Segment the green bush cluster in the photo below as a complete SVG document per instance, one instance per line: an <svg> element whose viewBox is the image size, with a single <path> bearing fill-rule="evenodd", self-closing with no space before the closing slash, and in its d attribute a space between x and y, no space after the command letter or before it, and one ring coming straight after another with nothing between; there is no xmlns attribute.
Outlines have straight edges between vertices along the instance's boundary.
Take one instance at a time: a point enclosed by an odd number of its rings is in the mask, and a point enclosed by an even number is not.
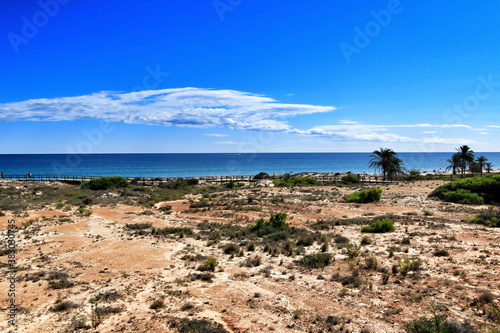
<svg viewBox="0 0 500 333"><path fill-rule="evenodd" d="M361 232L374 233L380 233L393 232L395 229L393 223L393 221L388 219L384 219L384 220L374 222L369 226L365 226L361 228Z"/></svg>
<svg viewBox="0 0 500 333"><path fill-rule="evenodd" d="M408 180L418 180L423 179L423 175L422 177L421 172L415 169L411 169L413 170L410 170L409 175L405 178Z"/></svg>
<svg viewBox="0 0 500 333"><path fill-rule="evenodd" d="M258 231L264 229L268 229L269 232L267 234L277 231L282 231L288 229L289 225L286 223L287 213L277 213L275 214L271 214L269 222L267 222L262 218L257 221L255 225L250 225L250 229L253 231Z"/></svg>
<svg viewBox="0 0 500 333"><path fill-rule="evenodd" d="M295 185L316 185L319 183L317 179L310 177L286 177L285 175L285 179L277 179L273 180L275 186L283 187L287 187Z"/></svg>
<svg viewBox="0 0 500 333"><path fill-rule="evenodd" d="M474 177L460 180L455 182L451 182L441 186L431 193L429 196L438 198L445 201L469 204L480 204L500 201L500 175L490 175L483 177Z"/></svg>
<svg viewBox="0 0 500 333"><path fill-rule="evenodd" d="M346 184L355 183L359 183L360 181L360 180L356 175L352 174L347 174L346 176L342 177L342 183Z"/></svg>
<svg viewBox="0 0 500 333"><path fill-rule="evenodd" d="M495 211L493 207L489 207L489 209L487 213L481 213L477 215L473 219L469 219L465 221L467 222L485 225L491 227L500 227L500 211Z"/></svg>
<svg viewBox="0 0 500 333"><path fill-rule="evenodd" d="M81 189L100 190L106 190L116 188L127 188L129 185L128 181L122 177L104 177L92 179L81 184Z"/></svg>
<svg viewBox="0 0 500 333"><path fill-rule="evenodd" d="M316 254L306 255L301 259L301 263L305 265L306 267L311 268L323 268L328 265L329 265L331 260L332 260L332 254L330 253L314 253Z"/></svg>
<svg viewBox="0 0 500 333"><path fill-rule="evenodd" d="M347 196L346 199L348 202L365 203L375 202L380 200L383 190L379 187L375 188L374 188L355 192Z"/></svg>

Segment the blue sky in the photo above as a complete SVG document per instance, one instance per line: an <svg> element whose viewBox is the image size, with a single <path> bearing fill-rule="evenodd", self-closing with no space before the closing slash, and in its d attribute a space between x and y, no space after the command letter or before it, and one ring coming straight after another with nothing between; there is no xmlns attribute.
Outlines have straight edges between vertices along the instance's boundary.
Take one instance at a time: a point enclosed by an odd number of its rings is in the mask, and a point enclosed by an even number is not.
<svg viewBox="0 0 500 333"><path fill-rule="evenodd" d="M500 81L500 3L493 1L377 1L221 0L149 1L5 0L0 5L0 153L209 152L297 152L371 151L380 147L389 147L399 151L451 151L463 144L468 144L476 151L500 151Z"/></svg>

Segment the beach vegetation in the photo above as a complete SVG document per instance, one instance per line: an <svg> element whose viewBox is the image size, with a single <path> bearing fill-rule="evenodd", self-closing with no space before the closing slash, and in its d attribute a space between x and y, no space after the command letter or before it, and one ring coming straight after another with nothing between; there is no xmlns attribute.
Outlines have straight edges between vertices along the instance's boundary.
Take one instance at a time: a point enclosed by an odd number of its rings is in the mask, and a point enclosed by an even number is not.
<svg viewBox="0 0 500 333"><path fill-rule="evenodd" d="M290 176L290 174L285 174L284 178L282 179L276 179L272 182L276 185L274 186L283 187L288 187L296 185L316 185L319 183L317 179L310 177L300 177Z"/></svg>
<svg viewBox="0 0 500 333"><path fill-rule="evenodd" d="M344 246L346 255L347 255L350 260L351 260L359 256L361 248L361 245L357 245L353 243L346 243Z"/></svg>
<svg viewBox="0 0 500 333"><path fill-rule="evenodd" d="M345 184L355 184L360 182L360 181L359 177L351 173L348 174L342 177L342 183Z"/></svg>
<svg viewBox="0 0 500 333"><path fill-rule="evenodd" d="M301 259L301 263L307 267L310 268L324 268L324 267L329 265L332 260L332 254L330 253L313 253L315 254L306 255Z"/></svg>
<svg viewBox="0 0 500 333"><path fill-rule="evenodd" d="M407 175L406 180L412 181L415 180L419 180L423 178L423 175L422 177L421 172L415 169L411 169L413 170L410 170L408 176Z"/></svg>
<svg viewBox="0 0 500 333"><path fill-rule="evenodd" d="M115 176L111 177L103 177L92 179L81 184L81 189L100 190L105 190L119 188L127 188L129 185L128 181L122 177Z"/></svg>
<svg viewBox="0 0 500 333"><path fill-rule="evenodd" d="M377 221L373 223L369 226L365 226L361 228L361 232L372 233L382 233L393 232L395 229L393 223L393 221L388 219L384 219L384 220Z"/></svg>
<svg viewBox="0 0 500 333"><path fill-rule="evenodd" d="M369 203L378 201L382 198L381 197L383 190L380 187L369 189L355 192L347 196L346 199L348 202L365 203Z"/></svg>
<svg viewBox="0 0 500 333"><path fill-rule="evenodd" d="M403 166L403 161L397 157L397 153L390 149L381 147L380 150L375 150L370 157L369 167L377 170L381 170L383 174L383 180L392 179L393 175L401 174L405 172L405 168Z"/></svg>
<svg viewBox="0 0 500 333"><path fill-rule="evenodd" d="M500 229L500 210L495 210L493 206L490 206L487 211L488 212L478 214L474 218L466 220L466 222L484 225L490 227L499 227Z"/></svg>
<svg viewBox="0 0 500 333"><path fill-rule="evenodd" d="M282 213L271 214L269 221L266 222L263 218L257 220L256 224L252 225L250 225L250 230L254 231L258 231L262 229L269 229L270 233L275 230L282 231L288 229L289 226L287 222L286 224L287 214L285 213L280 212Z"/></svg>
<svg viewBox="0 0 500 333"><path fill-rule="evenodd" d="M480 204L500 201L500 175L488 175L484 177L478 177L478 176L448 183L439 187L428 196L438 198L445 201L468 204Z"/></svg>
<svg viewBox="0 0 500 333"><path fill-rule="evenodd" d="M406 275L408 272L413 271L417 271L421 269L422 265L422 260L419 258L411 259L407 257L404 257L403 259L399 261L399 262L401 269L400 271L402 275Z"/></svg>
<svg viewBox="0 0 500 333"><path fill-rule="evenodd" d="M260 172L260 173L254 176L253 179L257 179L258 180L262 179L266 179L270 178L269 174L264 172Z"/></svg>

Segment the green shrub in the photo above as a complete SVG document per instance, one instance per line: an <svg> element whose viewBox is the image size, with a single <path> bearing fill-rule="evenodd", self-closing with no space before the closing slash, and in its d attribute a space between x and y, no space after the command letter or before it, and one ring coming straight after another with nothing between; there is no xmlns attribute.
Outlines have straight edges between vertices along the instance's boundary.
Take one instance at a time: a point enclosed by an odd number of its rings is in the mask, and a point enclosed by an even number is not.
<svg viewBox="0 0 500 333"><path fill-rule="evenodd" d="M458 202L462 200L466 203L472 202L472 204L479 204L476 202L482 202L489 203L494 201L499 203L500 199L500 175L488 175L484 177L473 177L453 182L448 183L439 187L428 196L440 198L439 199L447 201ZM459 192L454 194L455 193L448 194L450 192ZM460 190L464 190L469 192L458 191ZM477 194L475 196L470 194Z"/></svg>
<svg viewBox="0 0 500 333"><path fill-rule="evenodd" d="M353 243L348 243L344 245L344 247L346 251L346 253L349 259L353 259L359 255L361 247L361 245L357 245Z"/></svg>
<svg viewBox="0 0 500 333"><path fill-rule="evenodd" d="M477 194L478 193L473 193L468 190L460 189L455 190L457 191L450 191L442 193L442 199L445 201L464 204L479 205L484 204L484 198Z"/></svg>
<svg viewBox="0 0 500 333"><path fill-rule="evenodd" d="M214 272L216 267L217 267L219 263L217 262L216 258L212 257L209 257L206 262L205 265L205 266L207 269L208 270Z"/></svg>
<svg viewBox="0 0 500 333"><path fill-rule="evenodd" d="M379 187L371 189L369 189L355 192L347 196L346 199L348 202L365 203L375 202L380 200L383 190Z"/></svg>
<svg viewBox="0 0 500 333"><path fill-rule="evenodd" d="M277 179L273 180L275 186L283 187L287 187L295 185L316 185L319 183L317 179L310 177L286 177L285 175L285 179Z"/></svg>
<svg viewBox="0 0 500 333"><path fill-rule="evenodd" d="M381 221L377 221L373 223L369 226L365 226L361 228L361 232L376 233L380 233L393 232L395 229L393 224L393 220L385 219Z"/></svg>
<svg viewBox="0 0 500 333"><path fill-rule="evenodd" d="M472 219L470 219L466 220L466 222L485 225L491 227L500 227L500 211L495 211L493 207L489 207L488 212L486 213L481 213L477 215Z"/></svg>
<svg viewBox="0 0 500 333"><path fill-rule="evenodd" d="M411 171L410 169L409 175L405 178L408 180L418 180L423 178L420 172L421 171L415 170L417 169L412 169Z"/></svg>
<svg viewBox="0 0 500 333"><path fill-rule="evenodd" d="M347 174L346 176L342 177L342 183L346 184L353 183L359 183L360 181L360 180L356 175L352 174Z"/></svg>
<svg viewBox="0 0 500 333"><path fill-rule="evenodd" d="M224 253L229 254L234 254L232 255L239 253L239 248L236 244L232 243L228 243L230 244L225 245L223 249Z"/></svg>
<svg viewBox="0 0 500 333"><path fill-rule="evenodd" d="M406 275L408 272L413 271L417 271L421 269L422 263L421 258L411 259L407 257L406 257L401 261L400 259L401 273L401 274Z"/></svg>
<svg viewBox="0 0 500 333"><path fill-rule="evenodd" d="M301 259L301 263L305 265L306 267L311 268L323 268L328 265L329 265L331 260L332 260L332 254L330 253L314 253L316 254L306 255Z"/></svg>
<svg viewBox="0 0 500 333"><path fill-rule="evenodd" d="M103 177L90 180L82 183L81 186L82 189L99 190L106 190L116 188L127 188L129 185L128 181L122 177L118 177Z"/></svg>
<svg viewBox="0 0 500 333"><path fill-rule="evenodd" d="M286 222L287 214L285 213L278 213L274 214L271 214L269 222L267 222L263 219L262 218L257 221L255 225L250 225L250 229L253 231L258 231L267 227L268 231L269 230L268 234L277 231L287 230L289 226Z"/></svg>

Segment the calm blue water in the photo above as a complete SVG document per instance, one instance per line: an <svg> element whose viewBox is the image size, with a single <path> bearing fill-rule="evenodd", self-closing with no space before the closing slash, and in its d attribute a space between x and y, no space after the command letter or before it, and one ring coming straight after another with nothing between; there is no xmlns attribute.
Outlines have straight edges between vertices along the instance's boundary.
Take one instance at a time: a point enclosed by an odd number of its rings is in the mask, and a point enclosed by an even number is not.
<svg viewBox="0 0 500 333"><path fill-rule="evenodd" d="M280 174L292 171L296 173L303 172L331 172L376 173L368 167L370 153L270 153L248 154L215 154L114 154L68 155L63 154L51 155L0 155L0 172L7 174L26 174L31 171L33 175L44 174L102 176L118 175L128 177L173 177L231 175L254 175L262 171L271 174ZM406 169L414 168L423 171L444 171L447 165L446 160L451 157L452 153L399 153L399 157L403 159ZM476 153L476 157L484 154L495 167L500 167L500 153Z"/></svg>

